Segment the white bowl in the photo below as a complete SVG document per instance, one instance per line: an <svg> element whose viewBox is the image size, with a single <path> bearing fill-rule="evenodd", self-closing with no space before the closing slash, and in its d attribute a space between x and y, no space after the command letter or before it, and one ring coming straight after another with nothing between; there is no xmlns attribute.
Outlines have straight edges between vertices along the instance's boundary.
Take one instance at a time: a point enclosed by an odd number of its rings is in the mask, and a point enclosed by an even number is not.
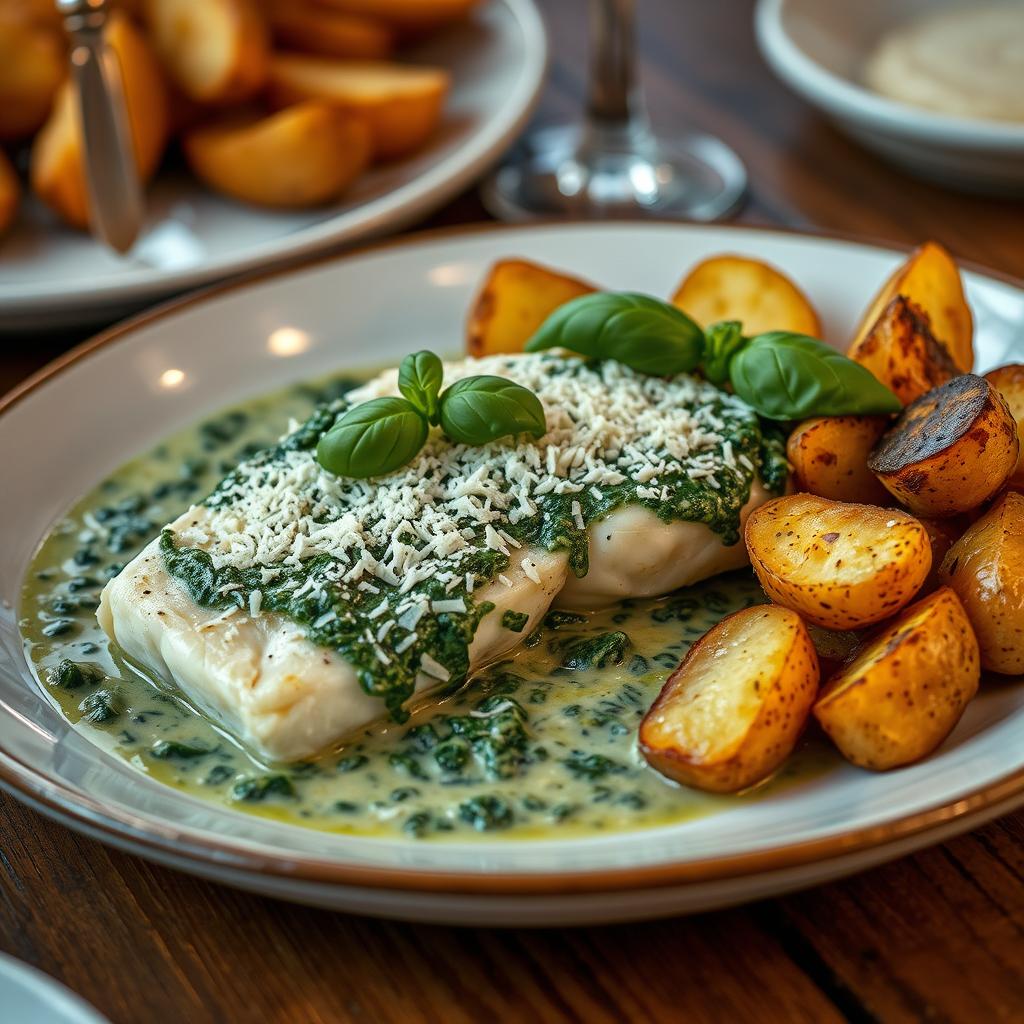
<svg viewBox="0 0 1024 1024"><path fill-rule="evenodd" d="M967 190L1006 195L1024 195L1024 125L942 115L885 98L859 83L863 64L873 45L889 28L939 7L964 6L966 0L861 0L855 4L820 0L759 0L754 21L761 53L778 76L855 140L916 175Z"/></svg>

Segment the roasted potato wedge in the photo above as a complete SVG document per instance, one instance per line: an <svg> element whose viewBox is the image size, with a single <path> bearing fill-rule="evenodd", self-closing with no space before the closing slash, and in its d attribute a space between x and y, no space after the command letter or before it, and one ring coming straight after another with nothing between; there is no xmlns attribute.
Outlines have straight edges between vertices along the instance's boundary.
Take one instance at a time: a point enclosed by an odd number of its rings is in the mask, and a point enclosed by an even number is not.
<svg viewBox="0 0 1024 1024"><path fill-rule="evenodd" d="M523 352L526 343L552 312L569 301L596 289L583 281L529 261L517 259L505 259L494 264L471 306L467 326L467 354L477 357L505 353Z"/></svg>
<svg viewBox="0 0 1024 1024"><path fill-rule="evenodd" d="M928 516L948 516L974 509L997 492L1013 472L1020 452L1015 420L1000 393L984 378L966 373L935 389L911 403L873 449L867 464L896 499L915 513Z"/></svg>
<svg viewBox="0 0 1024 1024"><path fill-rule="evenodd" d="M184 140L184 153L197 176L216 190L246 202L264 206L295 208L320 204L337 198L369 163L371 148L367 125L326 103L311 100L253 121L233 122L201 128L189 133Z"/></svg>
<svg viewBox="0 0 1024 1024"><path fill-rule="evenodd" d="M344 111L365 119L371 130L375 158L382 160L396 159L422 147L438 127L449 84L449 74L442 69L385 62L336 61L325 58L291 54L276 54L271 61L269 92L273 104L281 108L310 98L328 101Z"/></svg>
<svg viewBox="0 0 1024 1024"><path fill-rule="evenodd" d="M14 168L4 152L0 149L0 235L8 229L16 216L21 191L19 181Z"/></svg>
<svg viewBox="0 0 1024 1024"><path fill-rule="evenodd" d="M252 0L146 0L146 19L157 51L170 77L185 95L199 102L222 104L246 99L254 95L263 85L267 75L269 51L268 34L264 20Z"/></svg>
<svg viewBox="0 0 1024 1024"><path fill-rule="evenodd" d="M381 20L404 33L419 34L435 30L443 25L467 16L480 0L315 0L322 6L348 14Z"/></svg>
<svg viewBox="0 0 1024 1024"><path fill-rule="evenodd" d="M44 124L58 89L66 74L66 60L61 39L58 33L3 11L0 15L0 140L11 141L27 138Z"/></svg>
<svg viewBox="0 0 1024 1024"><path fill-rule="evenodd" d="M856 331L850 349L855 351L872 330L888 306L897 295L903 295L927 314L934 337L945 346L957 367L964 373L973 369L973 319L965 297L962 283L957 265L947 250L936 242L930 240L918 248L897 268L871 302Z"/></svg>
<svg viewBox="0 0 1024 1024"><path fill-rule="evenodd" d="M790 434L787 445L787 457L793 468L794 489L837 501L886 504L891 502L890 494L867 467L867 458L874 446L891 424L886 416L843 416L817 418L805 421Z"/></svg>
<svg viewBox="0 0 1024 1024"><path fill-rule="evenodd" d="M821 328L819 317L807 297L790 278L772 266L751 258L734 255L721 255L704 260L695 266L678 286L671 302L704 327L721 320L736 320L742 323L744 335L752 336L774 330L784 330L820 338Z"/></svg>
<svg viewBox="0 0 1024 1024"><path fill-rule="evenodd" d="M732 792L749 787L771 775L790 753L804 725L818 688L819 668L815 648L800 617L788 609L770 605L749 608L727 616L694 644L679 667L673 672L640 725L639 747L650 765L669 778L686 785L714 792Z"/></svg>
<svg viewBox="0 0 1024 1024"><path fill-rule="evenodd" d="M274 41L285 47L302 52L338 58L379 60L389 57L394 49L394 31L382 21L339 12L291 0L279 0L265 8Z"/></svg>
<svg viewBox="0 0 1024 1024"><path fill-rule="evenodd" d="M963 607L953 590L944 587L905 609L898 618L869 640L854 659L826 682L812 712L846 759L867 769L884 770L912 763L932 752L951 732L978 688L980 673L978 643Z"/></svg>
<svg viewBox="0 0 1024 1024"><path fill-rule="evenodd" d="M1009 490L949 548L940 568L940 578L957 593L974 628L980 648L982 667L997 672L1011 674L1024 674L1024 496Z"/></svg>
<svg viewBox="0 0 1024 1024"><path fill-rule="evenodd" d="M1008 486L1018 490L1024 490L1024 364L1011 364L991 371L984 376L1001 394L1015 420L1022 449L1014 470L1007 482Z"/></svg>
<svg viewBox="0 0 1024 1024"><path fill-rule="evenodd" d="M942 585L940 567L948 551L966 529L966 522L959 518L940 518L916 517L926 530L931 548L932 566L928 576L918 593L918 597L930 593Z"/></svg>
<svg viewBox="0 0 1024 1024"><path fill-rule="evenodd" d="M934 338L927 314L918 306L902 295L897 295L888 305L867 335L849 349L849 357L862 364L893 391L904 405L958 375L960 371L945 346Z"/></svg>
<svg viewBox="0 0 1024 1024"><path fill-rule="evenodd" d="M145 38L126 15L115 10L105 30L105 39L118 59L132 135L136 161L142 181L148 181L159 164L168 136L168 102L166 86L157 60ZM46 123L34 139L30 160L30 183L36 194L70 225L84 230L88 225L88 201L84 172L81 131L76 100L70 80L64 81Z"/></svg>
<svg viewBox="0 0 1024 1024"><path fill-rule="evenodd" d="M860 504L834 502L808 494L794 494L775 499L752 511L745 525L745 540L754 570L770 600L799 612L808 622L833 630L858 629L886 619L906 605L920 588L931 568L931 549L926 530L916 519L901 511Z"/></svg>

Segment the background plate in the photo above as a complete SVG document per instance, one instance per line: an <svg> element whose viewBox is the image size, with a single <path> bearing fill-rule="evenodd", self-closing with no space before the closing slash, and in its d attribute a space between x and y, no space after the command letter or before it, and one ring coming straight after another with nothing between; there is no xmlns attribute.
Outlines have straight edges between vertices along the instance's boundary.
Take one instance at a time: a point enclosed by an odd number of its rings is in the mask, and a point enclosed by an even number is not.
<svg viewBox="0 0 1024 1024"><path fill-rule="evenodd" d="M791 273L823 314L826 336L837 343L847 337L870 297L901 257L897 252L834 240L753 230L656 224L559 225L424 236L230 287L159 310L88 344L9 398L0 418L6 493L20 497L4 505L0 528L0 774L9 790L45 812L100 839L206 877L326 907L435 921L554 924L634 918L708 908L823 881L946 837L1024 802L1024 687L1016 682L987 686L945 745L922 764L879 776L836 762L834 770L732 811L644 832L580 839L438 843L327 835L264 820L195 800L148 779L77 734L56 711L28 669L17 628L16 604L22 575L39 540L64 509L109 471L172 431L229 403L348 365L378 364L424 346L455 353L459 348L466 311L478 282L493 259L515 255L540 260L611 287L668 294L694 260L725 250L756 254ZM980 368L1024 357L1024 290L973 271L965 277L975 315ZM282 326L300 331L305 344L282 347L268 341ZM161 376L170 368L182 371L179 387L161 387Z"/></svg>
<svg viewBox="0 0 1024 1024"><path fill-rule="evenodd" d="M547 47L543 25L532 0L489 0L465 23L452 26L402 56L449 68L454 78L440 132L419 155L364 174L338 207L289 212L259 210L207 191L183 169L162 171L148 191L148 231L128 258L121 259L83 234L61 226L38 202L30 201L0 248L0 332L108 322L159 298L256 267L272 265L398 229L424 216L469 185L494 161L522 129L543 84Z"/></svg>

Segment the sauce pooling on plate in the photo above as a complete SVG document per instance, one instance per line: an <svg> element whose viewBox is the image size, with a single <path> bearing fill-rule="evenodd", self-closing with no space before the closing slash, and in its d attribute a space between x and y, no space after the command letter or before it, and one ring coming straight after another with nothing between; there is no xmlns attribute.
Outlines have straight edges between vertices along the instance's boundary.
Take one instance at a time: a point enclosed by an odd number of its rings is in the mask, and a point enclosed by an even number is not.
<svg viewBox="0 0 1024 1024"><path fill-rule="evenodd" d="M734 806L734 802L679 788L647 768L635 751L636 725L689 645L724 614L763 599L749 572L738 572L656 600L633 600L592 615L551 611L511 657L489 668L468 686L416 710L405 723L381 721L316 758L286 765L263 762L215 725L165 681L151 678L108 641L94 620L99 591L163 524L209 493L224 474L277 439L290 419L306 419L316 404L342 395L353 382L334 381L256 400L185 432L112 475L60 522L40 550L25 585L22 627L31 656L53 698L80 730L152 776L199 797L298 824L340 832L421 837L460 837L497 831L512 836L599 832L646 827ZM786 768L787 777L805 772L820 756L808 748Z"/></svg>

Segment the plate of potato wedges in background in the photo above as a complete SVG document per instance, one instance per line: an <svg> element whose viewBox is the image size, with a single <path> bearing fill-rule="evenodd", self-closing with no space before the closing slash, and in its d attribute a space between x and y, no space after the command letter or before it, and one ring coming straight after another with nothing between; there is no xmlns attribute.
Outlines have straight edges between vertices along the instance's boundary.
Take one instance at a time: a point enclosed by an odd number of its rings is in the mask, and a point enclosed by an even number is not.
<svg viewBox="0 0 1024 1024"><path fill-rule="evenodd" d="M6 331L105 321L186 288L396 229L425 215L472 182L522 128L541 87L547 50L543 27L530 0L119 0L109 18L104 37L120 68L137 169L145 186L146 214L143 231L130 254L121 258L91 238L78 109L68 76L67 44L53 4L40 0L0 0L0 311Z"/></svg>

